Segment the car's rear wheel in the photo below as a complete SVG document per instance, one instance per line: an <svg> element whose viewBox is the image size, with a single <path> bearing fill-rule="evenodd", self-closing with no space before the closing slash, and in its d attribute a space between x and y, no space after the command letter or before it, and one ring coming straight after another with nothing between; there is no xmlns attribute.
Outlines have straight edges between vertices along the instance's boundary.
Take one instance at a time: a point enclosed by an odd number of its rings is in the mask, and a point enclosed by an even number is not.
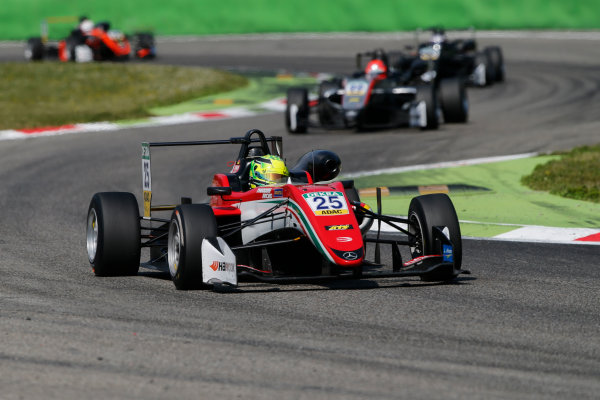
<svg viewBox="0 0 600 400"><path fill-rule="evenodd" d="M44 55L44 46L41 38L37 37L28 39L26 45L24 53L25 59L28 61L38 61L43 59Z"/></svg>
<svg viewBox="0 0 600 400"><path fill-rule="evenodd" d="M439 271L433 271L420 278L425 281L446 281L454 279L458 275L462 262L462 239L457 215L453 205L449 197L444 194L432 194L414 197L409 205L408 218L409 222L408 231L416 238L410 248L412 257L415 258L422 256L437 254L440 250L436 247L433 232L433 226L447 227L449 237L453 245L453 268Z"/></svg>
<svg viewBox="0 0 600 400"><path fill-rule="evenodd" d="M439 93L440 95L440 100L444 121L448 123L467 123L469 106L464 80L459 77L454 77L441 80Z"/></svg>
<svg viewBox="0 0 600 400"><path fill-rule="evenodd" d="M503 82L505 79L505 74L503 58L502 49L498 46L488 46L485 50L488 54L494 68L495 82Z"/></svg>
<svg viewBox="0 0 600 400"><path fill-rule="evenodd" d="M484 49L484 51L477 53L475 61L476 66L479 65L483 65L485 70L485 86L489 86L493 84L496 80L496 67L491 56L490 52Z"/></svg>
<svg viewBox="0 0 600 400"><path fill-rule="evenodd" d="M438 114L438 104L437 99L436 90L434 85L422 85L417 87L416 102L425 102L426 118L426 123L424 127L423 125L420 129L429 130L437 129L439 125Z"/></svg>
<svg viewBox="0 0 600 400"><path fill-rule="evenodd" d="M95 194L92 199L88 210L86 240L87 238L87 246L88 258L94 272L98 276L136 275L139 269L140 253L140 224L138 202L133 194L124 192L104 192Z"/></svg>
<svg viewBox="0 0 600 400"><path fill-rule="evenodd" d="M211 207L206 204L183 204L176 207L173 212L169 226L168 243L168 262L170 274L177 289L182 290L197 289L203 286L202 268L202 243L205 238L215 238L217 234L217 225L215 216Z"/></svg>
<svg viewBox="0 0 600 400"><path fill-rule="evenodd" d="M308 92L306 89L300 88L292 88L287 90L287 102L285 114L285 121L287 130L291 133L306 133L308 128L309 115Z"/></svg>

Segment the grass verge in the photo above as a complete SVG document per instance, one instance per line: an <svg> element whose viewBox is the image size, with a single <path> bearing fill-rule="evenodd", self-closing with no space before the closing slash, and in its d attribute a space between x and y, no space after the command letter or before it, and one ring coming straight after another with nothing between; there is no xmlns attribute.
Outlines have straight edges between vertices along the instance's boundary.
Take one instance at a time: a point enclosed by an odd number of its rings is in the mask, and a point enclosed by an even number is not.
<svg viewBox="0 0 600 400"><path fill-rule="evenodd" d="M467 184L485 187L490 191L474 192L449 192L460 220L465 221L477 221L478 224L460 223L466 236L491 236L514 229L511 225L536 225L571 228L597 228L600 224L600 204L591 202L565 198L542 191L534 190L521 184L521 177L532 172L536 166L554 160L558 160L560 156L550 155L503 162L439 169L435 169L392 174L385 174L355 178L355 185L359 188L369 188L378 186L431 185ZM410 201L414 195L382 197L384 214L406 215ZM376 199L363 196L363 201L373 206Z"/></svg>
<svg viewBox="0 0 600 400"><path fill-rule="evenodd" d="M532 173L523 177L521 183L535 190L543 190L563 197L600 203L600 145L578 147L568 152L556 153L562 157L536 166Z"/></svg>
<svg viewBox="0 0 600 400"><path fill-rule="evenodd" d="M44 63L10 63L0 64L0 122L0 129L15 129L62 125L74 123L142 118L151 115L148 110L152 108L183 102L191 99L236 89L247 85L246 78L230 73L212 69L194 67L182 67L127 63L98 63L84 64L48 62Z"/></svg>

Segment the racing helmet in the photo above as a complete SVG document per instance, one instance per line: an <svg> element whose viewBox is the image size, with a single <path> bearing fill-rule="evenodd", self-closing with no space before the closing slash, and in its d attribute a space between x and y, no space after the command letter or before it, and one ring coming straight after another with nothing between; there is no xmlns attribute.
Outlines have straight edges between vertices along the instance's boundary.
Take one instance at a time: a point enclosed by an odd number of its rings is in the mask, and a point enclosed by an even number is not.
<svg viewBox="0 0 600 400"><path fill-rule="evenodd" d="M85 18L84 20L83 18L79 25L79 28L83 34L89 34L92 30L94 27L94 22L89 19Z"/></svg>
<svg viewBox="0 0 600 400"><path fill-rule="evenodd" d="M369 62L366 67L365 70L366 75L371 77L375 79L385 79L387 75L387 68L382 60L378 59L374 59Z"/></svg>
<svg viewBox="0 0 600 400"><path fill-rule="evenodd" d="M250 188L254 188L261 186L277 184L286 182L289 176L289 172L283 160L279 156L273 155L265 155L256 158L251 161L250 167L249 180Z"/></svg>

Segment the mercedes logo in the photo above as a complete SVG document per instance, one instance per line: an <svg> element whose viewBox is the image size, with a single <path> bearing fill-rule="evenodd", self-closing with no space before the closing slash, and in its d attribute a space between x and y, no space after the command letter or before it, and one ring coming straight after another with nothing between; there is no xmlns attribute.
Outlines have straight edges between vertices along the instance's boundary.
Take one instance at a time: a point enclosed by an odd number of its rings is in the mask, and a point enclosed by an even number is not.
<svg viewBox="0 0 600 400"><path fill-rule="evenodd" d="M355 252L346 252L342 255L344 259L349 260L355 260L359 257L358 256Z"/></svg>

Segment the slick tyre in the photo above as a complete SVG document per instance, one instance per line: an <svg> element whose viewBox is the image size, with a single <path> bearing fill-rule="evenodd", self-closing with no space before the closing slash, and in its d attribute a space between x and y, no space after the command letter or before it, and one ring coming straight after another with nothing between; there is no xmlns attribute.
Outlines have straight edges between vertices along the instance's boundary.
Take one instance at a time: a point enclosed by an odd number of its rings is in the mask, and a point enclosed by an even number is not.
<svg viewBox="0 0 600 400"><path fill-rule="evenodd" d="M203 287L202 266L202 243L205 238L215 238L217 234L217 225L215 216L211 207L206 204L183 204L176 207L172 214L169 226L168 241L168 264L171 277L177 289L182 290L198 289Z"/></svg>
<svg viewBox="0 0 600 400"><path fill-rule="evenodd" d="M136 275L138 271L140 258L140 221L138 204L134 194L123 192L104 192L95 194L90 203L87 220L87 248L88 258L96 276Z"/></svg>
<svg viewBox="0 0 600 400"><path fill-rule="evenodd" d="M505 74L503 56L501 48L498 46L490 46L485 49L486 53L487 52L492 64L494 67L494 76L495 82L503 82L505 79Z"/></svg>
<svg viewBox="0 0 600 400"><path fill-rule="evenodd" d="M485 70L485 86L489 86L493 84L496 80L496 66L494 63L491 55L487 48L482 52L478 53L476 56L476 65L484 64Z"/></svg>
<svg viewBox="0 0 600 400"><path fill-rule="evenodd" d="M433 229L434 226L444 226L448 228L450 239L453 245L453 251L454 265L452 269L437 271L433 271L420 278L425 281L446 281L453 280L458 275L462 262L462 241L459 223L454 207L449 197L444 194L432 194L414 197L409 205L408 216L409 223L408 230L415 237L415 241L410 247L411 254L413 258L426 255L438 254L439 249L435 248Z"/></svg>
<svg viewBox="0 0 600 400"><path fill-rule="evenodd" d="M38 61L43 59L44 55L44 46L41 38L37 37L35 38L31 38L27 41L24 53L24 56L27 61Z"/></svg>
<svg viewBox="0 0 600 400"><path fill-rule="evenodd" d="M302 88L292 88L287 90L287 102L285 114L285 122L287 130L291 133L306 133L308 129L309 114L308 91Z"/></svg>
<svg viewBox="0 0 600 400"><path fill-rule="evenodd" d="M465 84L463 79L459 77L454 77L441 80L439 89L440 101L443 115L445 123L465 123L468 119L469 106Z"/></svg>
<svg viewBox="0 0 600 400"><path fill-rule="evenodd" d="M426 122L425 126L421 127L422 130L431 130L438 129L439 124L438 115L437 108L438 110L438 101L435 86L433 85L422 85L417 87L416 101L419 102L423 101L425 103L426 111Z"/></svg>

